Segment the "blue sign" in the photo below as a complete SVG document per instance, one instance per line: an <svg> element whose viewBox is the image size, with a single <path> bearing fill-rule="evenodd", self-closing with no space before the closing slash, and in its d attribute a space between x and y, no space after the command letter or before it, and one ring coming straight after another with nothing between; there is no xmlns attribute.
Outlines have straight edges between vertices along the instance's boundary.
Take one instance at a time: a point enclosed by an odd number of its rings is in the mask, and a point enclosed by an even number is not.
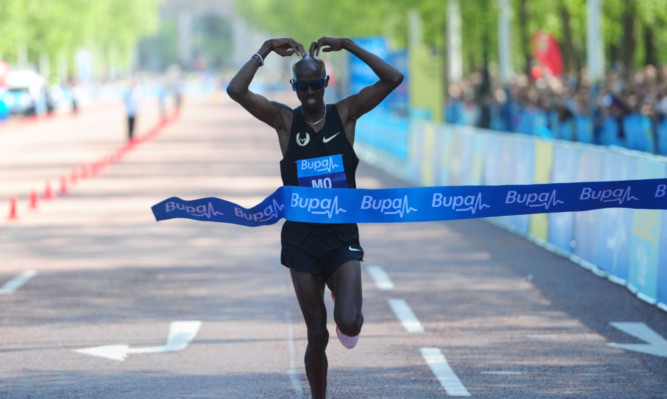
<svg viewBox="0 0 667 399"><path fill-rule="evenodd" d="M357 93L362 89L377 82L379 78L367 64L355 56L351 54L349 56L349 89L351 93ZM361 37L354 38L354 42L361 47L388 62L388 51L386 41L383 37ZM384 107L381 103L379 107Z"/></svg>
<svg viewBox="0 0 667 399"><path fill-rule="evenodd" d="M348 188L341 154L327 156L309 159L297 160L297 174L299 185L303 187L328 188Z"/></svg>

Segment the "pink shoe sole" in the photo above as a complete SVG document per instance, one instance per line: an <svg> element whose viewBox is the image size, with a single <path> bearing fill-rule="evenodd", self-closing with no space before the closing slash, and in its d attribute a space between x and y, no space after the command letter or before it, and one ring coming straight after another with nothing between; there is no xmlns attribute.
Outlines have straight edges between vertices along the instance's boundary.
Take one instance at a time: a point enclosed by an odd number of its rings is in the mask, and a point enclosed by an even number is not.
<svg viewBox="0 0 667 399"><path fill-rule="evenodd" d="M349 349L351 349L355 347L358 342L359 338L359 335L351 337L344 334L339 330L338 326L336 326L336 332L339 340L343 346Z"/></svg>
<svg viewBox="0 0 667 399"><path fill-rule="evenodd" d="M336 326L336 332L339 340L343 346L349 349L351 349L355 347L358 342L359 338L359 335L351 337L346 335L341 332L340 331L337 325ZM333 292L331 292L331 296L333 301L335 302L335 298Z"/></svg>

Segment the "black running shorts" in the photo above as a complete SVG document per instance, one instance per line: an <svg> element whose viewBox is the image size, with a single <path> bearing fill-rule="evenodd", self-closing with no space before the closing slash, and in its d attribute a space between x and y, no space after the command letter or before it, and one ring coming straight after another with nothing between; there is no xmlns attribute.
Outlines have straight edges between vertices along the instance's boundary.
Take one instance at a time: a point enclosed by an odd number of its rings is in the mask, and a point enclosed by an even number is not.
<svg viewBox="0 0 667 399"><path fill-rule="evenodd" d="M322 275L328 279L339 266L348 261L353 260L363 261L364 250L360 245L358 228L356 224L314 224L286 221L283 225L281 235L282 250L281 255L281 263L285 266L296 271Z"/></svg>

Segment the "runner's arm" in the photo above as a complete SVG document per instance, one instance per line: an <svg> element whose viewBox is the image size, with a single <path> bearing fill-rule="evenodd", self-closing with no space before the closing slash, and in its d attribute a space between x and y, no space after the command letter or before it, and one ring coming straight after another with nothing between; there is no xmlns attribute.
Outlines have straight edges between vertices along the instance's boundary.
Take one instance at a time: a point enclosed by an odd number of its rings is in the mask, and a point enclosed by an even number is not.
<svg viewBox="0 0 667 399"><path fill-rule="evenodd" d="M310 53L319 53L320 49L324 52L338 51L344 49L351 53L367 64L379 78L377 82L362 89L359 93L353 94L339 101L337 105L339 112L349 120L355 121L360 117L374 108L403 81L403 74L376 55L367 51L348 38L339 38L323 37L311 44Z"/></svg>
<svg viewBox="0 0 667 399"><path fill-rule="evenodd" d="M229 83L227 89L228 95L246 109L253 116L278 130L283 124L282 113L287 111L291 112L290 108L278 102L270 101L265 97L249 90L249 86L260 66L260 61L252 57L248 62L245 63ZM271 52L275 52L282 56L289 56L296 53L301 56L305 55L305 50L301 44L289 38L269 39L260 47L257 53L261 58L263 63Z"/></svg>

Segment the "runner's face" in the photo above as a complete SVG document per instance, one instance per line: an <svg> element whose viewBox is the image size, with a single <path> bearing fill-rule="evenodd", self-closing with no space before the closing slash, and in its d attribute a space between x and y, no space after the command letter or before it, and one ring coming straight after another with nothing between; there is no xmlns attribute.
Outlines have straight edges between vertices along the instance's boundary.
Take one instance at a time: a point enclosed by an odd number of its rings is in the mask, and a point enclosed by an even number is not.
<svg viewBox="0 0 667 399"><path fill-rule="evenodd" d="M323 100L324 90L326 86L326 80L325 83L321 88L316 88L312 85L306 85L305 90L297 90L296 94L302 105L306 109L314 110L320 107L324 104ZM301 82L312 82L324 78L319 71L313 70L303 72L297 72L295 79Z"/></svg>

